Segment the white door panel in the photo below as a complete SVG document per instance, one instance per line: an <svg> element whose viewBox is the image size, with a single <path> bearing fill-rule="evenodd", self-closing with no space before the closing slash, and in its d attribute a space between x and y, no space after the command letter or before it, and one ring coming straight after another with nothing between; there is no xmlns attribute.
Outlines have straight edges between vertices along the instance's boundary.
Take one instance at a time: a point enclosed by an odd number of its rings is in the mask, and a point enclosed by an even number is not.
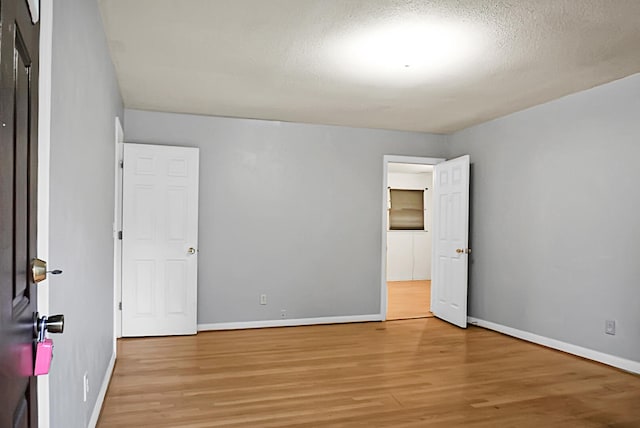
<svg viewBox="0 0 640 428"><path fill-rule="evenodd" d="M142 336L196 334L197 328L197 251L191 254L190 248L197 249L198 221L198 148L193 148L132 144L125 144L124 155L123 201L123 287L122 310L123 336Z"/></svg>
<svg viewBox="0 0 640 428"><path fill-rule="evenodd" d="M458 158L438 164L434 167L434 210L437 214L434 218L432 290L431 304L433 315L464 328L467 324L468 250L469 192L469 170L470 160L469 156L463 156Z"/></svg>

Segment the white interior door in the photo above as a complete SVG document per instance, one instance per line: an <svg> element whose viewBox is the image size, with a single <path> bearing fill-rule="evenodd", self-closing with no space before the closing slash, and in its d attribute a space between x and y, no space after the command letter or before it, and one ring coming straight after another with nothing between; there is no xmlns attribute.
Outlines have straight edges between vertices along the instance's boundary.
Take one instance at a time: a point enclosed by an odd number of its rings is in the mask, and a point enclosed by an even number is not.
<svg viewBox="0 0 640 428"><path fill-rule="evenodd" d="M133 144L124 144L123 207L122 336L145 336L195 334L197 330L197 263L199 150L195 148Z"/></svg>
<svg viewBox="0 0 640 428"><path fill-rule="evenodd" d="M466 155L461 157L438 164L434 167L434 183L433 202L434 206L433 229L433 261L431 305L431 310L435 316L463 328L467 326L468 255L470 251L468 247L469 213L469 175L470 157Z"/></svg>

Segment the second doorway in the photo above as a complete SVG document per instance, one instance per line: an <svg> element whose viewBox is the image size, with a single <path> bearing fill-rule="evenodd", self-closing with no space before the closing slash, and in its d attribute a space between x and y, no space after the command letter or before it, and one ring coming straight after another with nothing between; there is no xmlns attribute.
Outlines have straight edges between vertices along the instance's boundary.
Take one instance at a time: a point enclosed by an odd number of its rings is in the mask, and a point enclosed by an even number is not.
<svg viewBox="0 0 640 428"><path fill-rule="evenodd" d="M431 229L432 223L432 199L433 165L397 163L389 163L387 175L387 208L387 302L388 300L386 319L391 320L430 317L434 315L430 312L432 241Z"/></svg>

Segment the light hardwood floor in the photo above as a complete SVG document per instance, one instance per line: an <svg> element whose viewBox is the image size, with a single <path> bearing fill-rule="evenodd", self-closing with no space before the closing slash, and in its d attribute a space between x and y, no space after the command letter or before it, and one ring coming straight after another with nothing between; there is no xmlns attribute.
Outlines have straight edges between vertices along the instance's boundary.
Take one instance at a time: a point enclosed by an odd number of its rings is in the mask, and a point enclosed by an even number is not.
<svg viewBox="0 0 640 428"><path fill-rule="evenodd" d="M463 330L433 318L390 322L209 332L194 336L119 340L118 359L98 427L170 427L174 428L233 427L501 427L640 427L640 377L602 365L476 327Z"/></svg>
<svg viewBox="0 0 640 428"><path fill-rule="evenodd" d="M429 317L433 316L430 310L430 303L431 281L428 280L424 281L388 281L387 285L388 299L387 320L392 320L416 318Z"/></svg>

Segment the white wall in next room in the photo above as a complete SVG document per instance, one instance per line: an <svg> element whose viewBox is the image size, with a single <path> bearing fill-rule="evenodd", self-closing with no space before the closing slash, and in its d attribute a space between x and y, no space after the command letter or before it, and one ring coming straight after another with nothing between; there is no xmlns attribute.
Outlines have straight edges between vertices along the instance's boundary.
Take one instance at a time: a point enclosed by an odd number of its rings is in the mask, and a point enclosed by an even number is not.
<svg viewBox="0 0 640 428"><path fill-rule="evenodd" d="M411 230L401 231L387 231L387 281L431 280L431 226L432 214L431 210L432 198L432 172L415 173L389 172L388 177L388 189L425 190L424 197L425 217L424 221L425 231L415 231Z"/></svg>

